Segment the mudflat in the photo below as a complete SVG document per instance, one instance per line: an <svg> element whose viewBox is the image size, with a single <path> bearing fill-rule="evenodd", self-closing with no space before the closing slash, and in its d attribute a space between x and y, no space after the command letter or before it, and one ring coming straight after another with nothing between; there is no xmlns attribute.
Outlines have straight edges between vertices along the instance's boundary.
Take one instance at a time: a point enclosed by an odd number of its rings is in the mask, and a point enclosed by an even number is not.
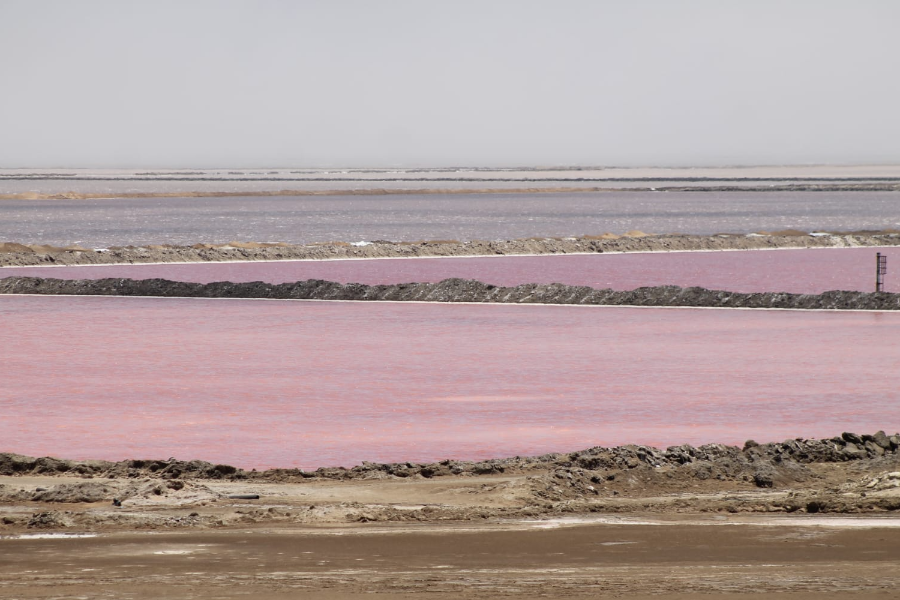
<svg viewBox="0 0 900 600"><path fill-rule="evenodd" d="M395 598L588 598L611 597L646 598L729 598L761 594L786 598L893 598L900 587L900 573L895 566L900 547L900 528L874 524L856 528L850 518L815 525L798 518L785 520L708 517L704 519L570 524L548 521L537 523L501 523L395 526L365 524L337 527L245 527L238 530L144 533L126 532L71 539L0 539L0 595L5 598L300 598L331 600L364 597Z"/></svg>

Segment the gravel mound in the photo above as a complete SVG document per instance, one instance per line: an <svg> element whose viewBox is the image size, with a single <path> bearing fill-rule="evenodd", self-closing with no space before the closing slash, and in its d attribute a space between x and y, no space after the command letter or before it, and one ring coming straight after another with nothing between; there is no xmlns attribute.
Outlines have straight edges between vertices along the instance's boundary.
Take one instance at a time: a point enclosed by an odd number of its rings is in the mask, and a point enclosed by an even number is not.
<svg viewBox="0 0 900 600"><path fill-rule="evenodd" d="M473 280L449 279L436 283L415 283L384 285L344 284L320 280L308 280L284 284L218 282L206 284L175 282L163 279L136 280L116 278L93 280L61 280L46 278L11 277L0 280L0 294L93 295L122 296L321 300L448 302L595 305L624 306L808 309L900 310L900 294L851 291L830 291L819 294L761 293L740 293L694 287L663 286L643 287L627 292L559 284L525 284L513 287L501 287Z"/></svg>

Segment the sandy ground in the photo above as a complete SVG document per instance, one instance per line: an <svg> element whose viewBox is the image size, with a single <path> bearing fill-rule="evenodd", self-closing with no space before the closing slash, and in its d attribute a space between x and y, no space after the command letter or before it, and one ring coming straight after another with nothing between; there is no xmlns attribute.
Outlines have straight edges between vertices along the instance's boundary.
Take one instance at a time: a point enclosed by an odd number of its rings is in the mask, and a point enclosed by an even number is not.
<svg viewBox="0 0 900 600"><path fill-rule="evenodd" d="M378 470L319 470L315 474L236 472L241 479L213 479L119 467L104 470L105 476L33 473L59 463L35 462L31 473L0 476L0 598L315 598L327 600L362 597L399 598L657 598L731 598L750 594L794 598L894 598L900 588L900 453L875 451L870 458L789 466L787 457L772 486L691 467L639 465L608 469L595 485L583 485L568 471L543 465L483 475L397 476Z"/></svg>
<svg viewBox="0 0 900 600"><path fill-rule="evenodd" d="M451 525L410 527L369 526L306 528L253 528L211 532L119 533L72 539L0 539L0 595L5 598L312 598L326 600L365 597L392 598L588 598L611 597L646 598L729 598L747 595L790 598L895 598L900 585L897 557L900 553L900 527L845 527L843 523L804 525L801 519L787 519L779 523L724 518L696 522L606 523L546 526L518 523L486 523L475 529Z"/></svg>

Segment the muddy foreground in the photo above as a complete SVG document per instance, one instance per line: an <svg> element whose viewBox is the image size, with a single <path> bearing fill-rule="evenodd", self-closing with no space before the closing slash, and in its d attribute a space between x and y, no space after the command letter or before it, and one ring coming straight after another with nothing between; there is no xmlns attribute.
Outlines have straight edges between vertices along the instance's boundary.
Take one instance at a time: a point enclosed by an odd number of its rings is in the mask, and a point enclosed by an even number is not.
<svg viewBox="0 0 900 600"><path fill-rule="evenodd" d="M258 597L351 598L374 593L382 597L642 597L711 598L763 593L795 598L845 597L890 598L900 587L900 512L900 435L845 435L826 440L790 440L780 444L655 448L632 446L477 462L371 464L306 472L292 469L257 472L197 461L143 460L112 463L0 455L0 598L135 597L209 598Z"/></svg>

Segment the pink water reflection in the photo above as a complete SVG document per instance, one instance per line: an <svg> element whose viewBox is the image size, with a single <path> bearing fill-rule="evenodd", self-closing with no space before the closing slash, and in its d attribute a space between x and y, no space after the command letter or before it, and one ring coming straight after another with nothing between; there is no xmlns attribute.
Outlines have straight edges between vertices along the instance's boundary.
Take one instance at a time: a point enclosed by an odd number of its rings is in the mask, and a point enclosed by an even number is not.
<svg viewBox="0 0 900 600"><path fill-rule="evenodd" d="M876 251L887 255L890 272L886 279L885 291L900 292L900 276L894 276L890 265L900 265L900 248L809 249L766 251L643 253L556 256L392 259L231 263L61 267L57 268L0 268L0 276L25 276L92 279L105 277L158 278L206 283L214 281L262 281L277 283L314 279L371 284L434 282L453 277L478 280L497 285L512 286L524 283L558 283L624 290L656 285L698 286L742 292L767 291L814 293L837 289L873 291Z"/></svg>
<svg viewBox="0 0 900 600"><path fill-rule="evenodd" d="M2 384L0 388L0 436L3 451L82 458L179 457L230 463L246 467L348 465L369 461L469 459L573 450L598 445L637 443L660 445L779 440L797 436L828 436L845 431L900 430L900 313L697 310L486 305L482 306L181 299L0 297Z"/></svg>

